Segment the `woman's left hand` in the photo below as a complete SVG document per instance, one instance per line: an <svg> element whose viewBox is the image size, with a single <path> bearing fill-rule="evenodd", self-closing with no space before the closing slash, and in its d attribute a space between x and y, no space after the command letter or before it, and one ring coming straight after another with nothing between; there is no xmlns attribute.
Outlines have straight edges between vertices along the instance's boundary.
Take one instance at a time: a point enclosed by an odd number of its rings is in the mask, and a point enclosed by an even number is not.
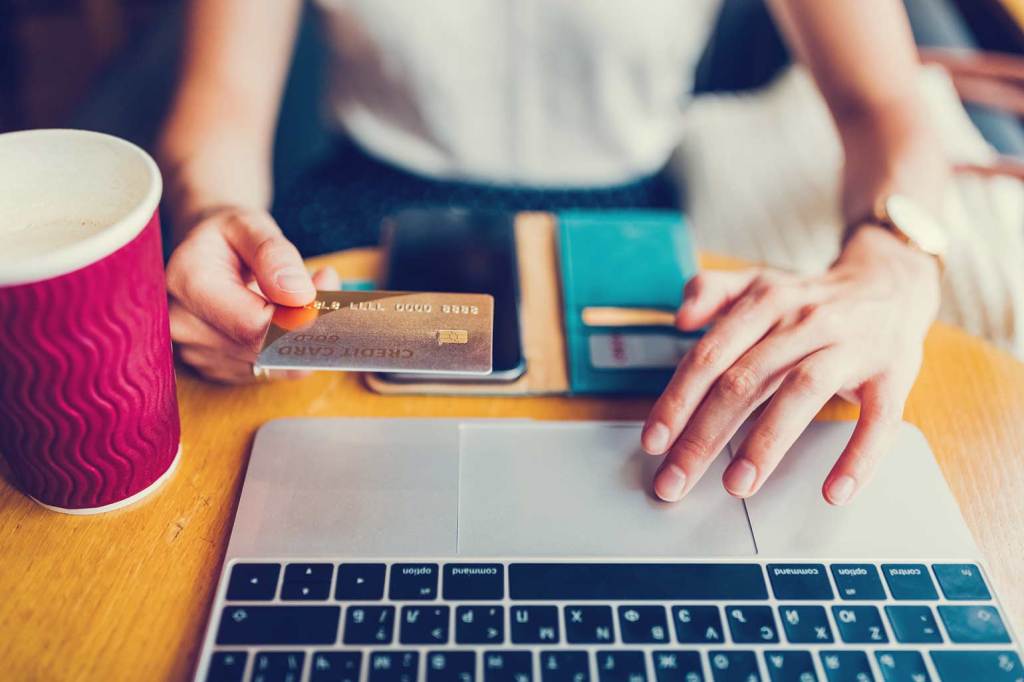
<svg viewBox="0 0 1024 682"><path fill-rule="evenodd" d="M671 381L650 412L642 434L643 449L654 455L668 453L655 476L654 491L663 500L676 501L691 490L748 416L761 404L767 402L723 476L724 487L734 496L747 497L759 489L822 406L837 393L860 404L860 416L853 435L823 484L823 495L830 504L847 504L868 481L890 442L921 363L923 340L936 314L940 298L939 265L933 257L907 245L881 227L867 225L854 232L836 263L822 276L797 276L769 270L701 273L689 283L677 318L680 329L694 330L714 322L707 333L681 361Z"/></svg>

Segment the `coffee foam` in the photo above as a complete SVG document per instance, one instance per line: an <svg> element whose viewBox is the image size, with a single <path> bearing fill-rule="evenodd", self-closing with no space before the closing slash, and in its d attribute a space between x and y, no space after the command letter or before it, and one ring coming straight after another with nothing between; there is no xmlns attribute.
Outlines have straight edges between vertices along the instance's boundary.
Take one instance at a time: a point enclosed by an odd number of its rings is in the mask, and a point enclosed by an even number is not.
<svg viewBox="0 0 1024 682"><path fill-rule="evenodd" d="M0 135L0 269L46 257L96 237L126 218L148 197L153 181L153 171L142 156L128 144L108 136L56 130Z"/></svg>

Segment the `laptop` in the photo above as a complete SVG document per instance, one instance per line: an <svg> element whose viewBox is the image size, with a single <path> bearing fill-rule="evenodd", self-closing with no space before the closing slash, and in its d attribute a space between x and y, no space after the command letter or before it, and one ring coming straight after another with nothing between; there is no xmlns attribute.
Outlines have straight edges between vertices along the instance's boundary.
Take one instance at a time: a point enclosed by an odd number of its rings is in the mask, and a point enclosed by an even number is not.
<svg viewBox="0 0 1024 682"><path fill-rule="evenodd" d="M853 430L850 423L814 422L758 494L744 502L726 494L719 481L742 430L696 488L681 503L667 504L652 498L649 482L659 460L639 451L639 423L316 418L272 421L257 432L195 680L274 682L845 682L1024 682L1020 648L971 537L922 434L906 423L873 483L849 507L833 508L820 498L821 483Z"/></svg>

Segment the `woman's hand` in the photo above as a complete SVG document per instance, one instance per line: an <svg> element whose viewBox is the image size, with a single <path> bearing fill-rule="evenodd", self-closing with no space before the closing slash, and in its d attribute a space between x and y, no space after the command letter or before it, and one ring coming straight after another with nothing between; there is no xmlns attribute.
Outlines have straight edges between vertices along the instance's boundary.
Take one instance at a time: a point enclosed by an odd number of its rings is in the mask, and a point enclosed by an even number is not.
<svg viewBox="0 0 1024 682"><path fill-rule="evenodd" d="M339 285L338 274L329 268L321 269L311 279L297 250L285 237L267 212L226 208L214 211L201 219L174 251L167 267L167 286L170 297L170 330L179 358L206 378L226 383L240 383L253 380L252 366L275 304L299 306L311 303L317 289L336 289ZM303 372L283 372L272 376L301 377Z"/></svg>
<svg viewBox="0 0 1024 682"><path fill-rule="evenodd" d="M889 444L920 365L924 338L937 311L940 295L938 262L932 257L905 244L883 228L866 225L854 233L837 262L822 276L796 276L768 270L701 273L688 284L678 316L679 328L692 331L715 321L697 345L686 355L647 419L642 435L643 449L654 455L668 453L654 478L654 490L659 497L672 502L683 497L697 482L744 421L760 404L768 402L722 477L726 489L738 498L755 494L821 407L836 393L860 404L860 417L854 433L823 485L823 496L835 505L847 503L868 481Z"/></svg>

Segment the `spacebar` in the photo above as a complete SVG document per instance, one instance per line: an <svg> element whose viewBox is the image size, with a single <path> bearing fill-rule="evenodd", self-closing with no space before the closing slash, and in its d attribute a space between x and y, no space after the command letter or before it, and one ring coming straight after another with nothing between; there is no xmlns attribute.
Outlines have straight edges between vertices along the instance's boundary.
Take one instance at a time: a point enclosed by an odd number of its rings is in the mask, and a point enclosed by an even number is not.
<svg viewBox="0 0 1024 682"><path fill-rule="evenodd" d="M511 599L534 600L645 600L768 599L762 568L758 564L716 563L514 563L509 566L510 593Z"/></svg>

